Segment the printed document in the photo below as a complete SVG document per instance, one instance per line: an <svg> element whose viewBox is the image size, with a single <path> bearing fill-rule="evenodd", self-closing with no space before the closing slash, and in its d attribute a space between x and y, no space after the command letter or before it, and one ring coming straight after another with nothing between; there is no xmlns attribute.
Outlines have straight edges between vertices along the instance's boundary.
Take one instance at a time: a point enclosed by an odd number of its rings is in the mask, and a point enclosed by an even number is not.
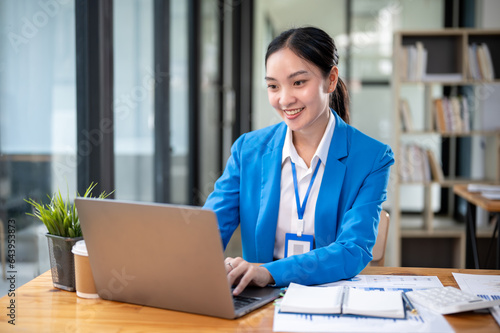
<svg viewBox="0 0 500 333"><path fill-rule="evenodd" d="M472 274L452 273L455 279L461 290L465 291L478 296L484 298L488 300L495 299L500 299L500 275L484 275ZM500 306L496 306L489 309L496 322L500 325Z"/></svg>
<svg viewBox="0 0 500 333"><path fill-rule="evenodd" d="M452 328L443 316L414 304L418 310L418 314L413 314L407 309L405 319L378 318L350 315L328 314L313 314L285 313L281 311L278 303L275 310L273 331L278 332L393 332L453 332ZM403 276L381 275L359 275L353 278L323 285L324 286L347 286L364 290L399 291L403 292L443 286L436 276Z"/></svg>

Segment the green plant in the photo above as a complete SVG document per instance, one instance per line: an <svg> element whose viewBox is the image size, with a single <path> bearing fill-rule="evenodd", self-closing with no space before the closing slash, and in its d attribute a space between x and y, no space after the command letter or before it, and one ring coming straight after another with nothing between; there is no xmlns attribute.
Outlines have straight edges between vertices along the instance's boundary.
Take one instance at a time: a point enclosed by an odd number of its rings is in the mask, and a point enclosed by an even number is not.
<svg viewBox="0 0 500 333"><path fill-rule="evenodd" d="M69 196L65 202L59 189L58 191L51 196L47 195L50 200L48 204L39 203L31 198L24 200L33 207L33 213L28 213L26 214L37 218L43 222L47 229L49 234L65 237L81 237L82 233L76 207L74 203L70 203ZM97 184L98 183L91 183L82 197L86 197L93 198L91 193ZM107 194L103 192L96 198L100 199L105 199L115 191ZM78 192L76 196L80 196Z"/></svg>

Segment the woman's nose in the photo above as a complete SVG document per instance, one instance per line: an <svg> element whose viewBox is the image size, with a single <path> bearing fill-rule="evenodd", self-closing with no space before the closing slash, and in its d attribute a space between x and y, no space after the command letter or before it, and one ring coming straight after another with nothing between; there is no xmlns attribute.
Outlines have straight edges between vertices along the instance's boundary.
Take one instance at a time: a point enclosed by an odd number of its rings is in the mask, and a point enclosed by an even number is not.
<svg viewBox="0 0 500 333"><path fill-rule="evenodd" d="M295 102L295 97L292 90L290 89L284 88L281 90L280 97L280 105L283 107L287 107L291 105Z"/></svg>

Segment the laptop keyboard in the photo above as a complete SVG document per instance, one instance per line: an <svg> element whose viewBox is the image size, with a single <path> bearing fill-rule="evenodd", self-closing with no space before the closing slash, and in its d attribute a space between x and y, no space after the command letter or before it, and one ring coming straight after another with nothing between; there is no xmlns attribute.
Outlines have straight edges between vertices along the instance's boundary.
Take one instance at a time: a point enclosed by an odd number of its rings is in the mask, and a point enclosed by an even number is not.
<svg viewBox="0 0 500 333"><path fill-rule="evenodd" d="M260 298L249 297L241 296L237 295L239 296L233 296L233 301L235 309L236 310L240 309L248 305L256 302L260 300Z"/></svg>

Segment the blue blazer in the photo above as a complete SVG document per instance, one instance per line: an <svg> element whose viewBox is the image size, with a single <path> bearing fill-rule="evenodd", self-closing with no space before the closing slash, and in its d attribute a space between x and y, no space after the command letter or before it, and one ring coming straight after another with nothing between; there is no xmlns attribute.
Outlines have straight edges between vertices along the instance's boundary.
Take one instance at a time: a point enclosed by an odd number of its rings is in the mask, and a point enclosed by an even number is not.
<svg viewBox="0 0 500 333"><path fill-rule="evenodd" d="M345 123L334 111L336 119L335 127L315 210L315 245L313 250L307 253L273 261L273 256L280 198L282 151L287 127L284 122L244 134L234 143L224 172L215 184L214 190L207 199L204 208L211 209L216 213L223 244L225 248L237 226L241 226L243 258L249 262L264 263L278 286L284 286L292 282L308 285L326 283L352 277L360 272L372 259L371 251L376 239L381 206L385 200L390 168L394 161L391 148L371 138Z"/></svg>

